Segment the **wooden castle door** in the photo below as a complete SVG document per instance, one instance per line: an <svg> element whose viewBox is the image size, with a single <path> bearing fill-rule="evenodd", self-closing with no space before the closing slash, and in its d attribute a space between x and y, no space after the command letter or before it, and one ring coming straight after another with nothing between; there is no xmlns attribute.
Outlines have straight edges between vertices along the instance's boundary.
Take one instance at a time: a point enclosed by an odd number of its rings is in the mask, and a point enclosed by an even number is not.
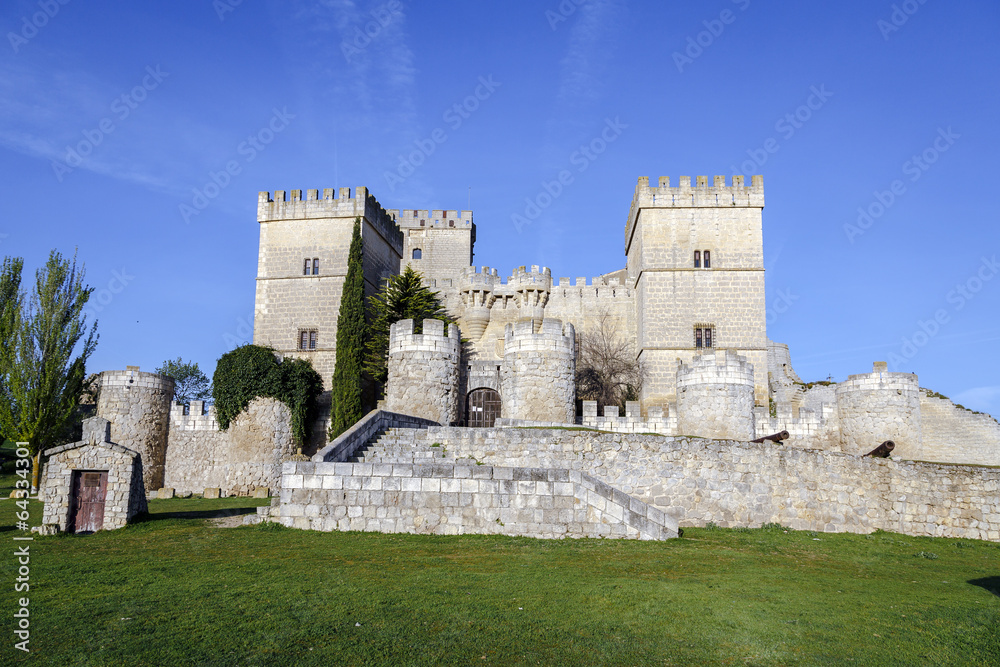
<svg viewBox="0 0 1000 667"><path fill-rule="evenodd" d="M72 482L72 496L71 500L69 530L76 533L93 532L100 530L103 526L108 474L106 471L74 471Z"/></svg>
<svg viewBox="0 0 1000 667"><path fill-rule="evenodd" d="M495 390L487 388L480 388L469 393L467 400L467 415L466 419L468 427L480 427L493 428L496 418L501 417L501 397Z"/></svg>

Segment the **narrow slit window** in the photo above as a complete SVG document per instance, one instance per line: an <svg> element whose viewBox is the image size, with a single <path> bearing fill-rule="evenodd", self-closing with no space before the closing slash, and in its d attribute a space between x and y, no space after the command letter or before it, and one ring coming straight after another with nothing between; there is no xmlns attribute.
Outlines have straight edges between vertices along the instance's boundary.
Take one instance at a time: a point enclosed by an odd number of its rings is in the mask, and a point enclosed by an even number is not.
<svg viewBox="0 0 1000 667"><path fill-rule="evenodd" d="M309 259L304 259L303 275L308 275L310 274L311 266L311 260Z"/></svg>
<svg viewBox="0 0 1000 667"><path fill-rule="evenodd" d="M704 268L711 268L711 255L709 250L704 250Z"/></svg>
<svg viewBox="0 0 1000 667"><path fill-rule="evenodd" d="M695 249L694 254L694 268L701 268L701 252Z"/></svg>
<svg viewBox="0 0 1000 667"><path fill-rule="evenodd" d="M312 263L312 275L318 275L319 273L319 258L313 258Z"/></svg>

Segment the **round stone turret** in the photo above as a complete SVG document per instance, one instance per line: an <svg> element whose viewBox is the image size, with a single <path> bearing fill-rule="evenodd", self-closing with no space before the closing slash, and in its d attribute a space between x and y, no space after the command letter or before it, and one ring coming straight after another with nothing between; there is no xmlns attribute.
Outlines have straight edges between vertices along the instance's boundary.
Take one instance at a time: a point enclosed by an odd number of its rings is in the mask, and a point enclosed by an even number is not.
<svg viewBox="0 0 1000 667"><path fill-rule="evenodd" d="M678 361L677 376L678 434L718 439L728 439L746 441L755 438L754 417L754 366L743 357L733 352L720 350L696 356L689 365Z"/></svg>
<svg viewBox="0 0 1000 667"><path fill-rule="evenodd" d="M575 332L572 324L555 319L544 319L537 334L530 320L507 325L505 330L503 363L501 369L501 388L502 416L506 418L574 424L575 410Z"/></svg>
<svg viewBox="0 0 1000 667"><path fill-rule="evenodd" d="M509 288L514 291L517 306L519 310L518 320L523 321L531 320L536 323L535 332L539 331L539 327L544 315L544 308L548 300L552 285L551 272L549 268L532 265L528 271L525 266L519 267L509 281Z"/></svg>
<svg viewBox="0 0 1000 667"><path fill-rule="evenodd" d="M447 325L447 335L443 321L424 319L421 334L414 334L414 321L409 319L397 322L390 327L388 379L384 406L386 410L432 420L446 426L458 420L458 388L460 355L460 330L455 324Z"/></svg>
<svg viewBox="0 0 1000 667"><path fill-rule="evenodd" d="M97 407L97 415L111 422L111 441L139 453L141 457L145 489L149 492L163 487L164 467L170 412L176 382L172 378L154 373L140 372L138 366L130 366L124 371L105 371L100 374Z"/></svg>
<svg viewBox="0 0 1000 667"><path fill-rule="evenodd" d="M494 291L495 286L501 283L496 269L483 266L481 274L476 267L472 267L463 274L460 287L464 309L462 315L463 331L470 341L478 341L482 336L489 323L491 310L496 298Z"/></svg>
<svg viewBox="0 0 1000 667"><path fill-rule="evenodd" d="M836 393L838 410L840 418L841 446L845 453L866 454L886 440L891 440L896 444L892 455L910 459L919 459L922 452L922 443L919 384L916 374L888 372L886 362L876 362L870 374L849 375L848 380L837 386Z"/></svg>

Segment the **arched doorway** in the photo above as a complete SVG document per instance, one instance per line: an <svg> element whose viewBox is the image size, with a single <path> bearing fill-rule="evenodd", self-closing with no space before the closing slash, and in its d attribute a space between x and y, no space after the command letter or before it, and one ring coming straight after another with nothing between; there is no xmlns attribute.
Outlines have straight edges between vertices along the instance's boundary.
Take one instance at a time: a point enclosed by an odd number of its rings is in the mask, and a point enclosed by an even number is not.
<svg viewBox="0 0 1000 667"><path fill-rule="evenodd" d="M493 428L496 418L501 417L501 398L498 392L489 388L478 388L469 393L467 397L466 423L470 427L480 427Z"/></svg>

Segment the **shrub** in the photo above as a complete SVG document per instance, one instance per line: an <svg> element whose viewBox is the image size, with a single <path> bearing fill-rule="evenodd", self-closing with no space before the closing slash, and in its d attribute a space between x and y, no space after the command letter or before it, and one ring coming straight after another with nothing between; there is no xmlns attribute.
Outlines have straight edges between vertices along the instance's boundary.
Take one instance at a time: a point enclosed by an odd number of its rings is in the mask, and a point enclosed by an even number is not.
<svg viewBox="0 0 1000 667"><path fill-rule="evenodd" d="M219 426L224 432L235 417L243 411L254 398L263 397L275 398L286 404L291 411L293 436L300 447L308 441L308 426L316 416L316 399L322 391L322 381L308 360L296 359L278 360L272 348L254 345L244 345L224 355L218 360L213 379L213 390Z"/></svg>

